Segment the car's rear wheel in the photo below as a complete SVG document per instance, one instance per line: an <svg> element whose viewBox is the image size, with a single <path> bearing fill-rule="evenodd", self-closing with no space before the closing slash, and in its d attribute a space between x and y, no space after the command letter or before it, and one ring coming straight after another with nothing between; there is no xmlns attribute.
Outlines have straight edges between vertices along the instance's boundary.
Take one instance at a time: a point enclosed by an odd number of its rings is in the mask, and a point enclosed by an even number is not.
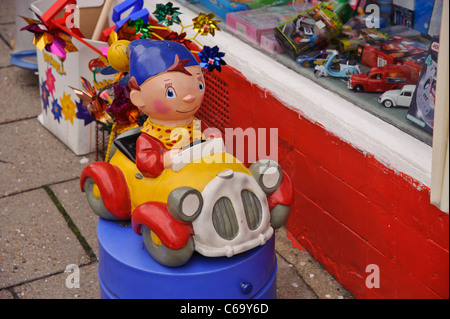
<svg viewBox="0 0 450 319"><path fill-rule="evenodd" d="M188 262L192 255L194 251L194 242L192 236L190 236L188 241L185 246L179 249L171 249L164 245L157 235L154 232L144 225L142 225L141 232L144 242L144 244L147 250L152 257L156 261L161 264L170 267L176 267L181 266Z"/></svg>
<svg viewBox="0 0 450 319"><path fill-rule="evenodd" d="M83 186L83 191L85 192L87 200L90 206L95 213L100 217L104 219L111 220L118 220L118 218L111 214L105 206L99 188L92 177L87 177Z"/></svg>
<svg viewBox="0 0 450 319"><path fill-rule="evenodd" d="M282 205L283 204L278 204L274 207L273 207L270 213L270 222L271 226L275 229L277 229L283 226L287 221L290 214L290 206Z"/></svg>

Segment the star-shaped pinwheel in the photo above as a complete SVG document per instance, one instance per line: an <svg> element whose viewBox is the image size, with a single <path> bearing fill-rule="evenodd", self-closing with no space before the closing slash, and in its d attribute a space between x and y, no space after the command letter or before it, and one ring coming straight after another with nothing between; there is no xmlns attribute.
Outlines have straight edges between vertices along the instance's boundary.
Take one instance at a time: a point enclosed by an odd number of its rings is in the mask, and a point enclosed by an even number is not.
<svg viewBox="0 0 450 319"><path fill-rule="evenodd" d="M209 72L214 71L216 68L219 72L221 71L221 67L222 65L226 65L225 61L222 59L225 55L225 53L219 51L219 47L215 45L212 49L208 46L204 46L203 50L202 51L198 53L198 55L200 59L200 66L203 68L208 69Z"/></svg>
<svg viewBox="0 0 450 319"><path fill-rule="evenodd" d="M200 13L197 17L193 19L194 25L193 29L199 33L204 36L211 34L213 37L215 34L215 30L221 31L217 24L221 22L218 20L214 20L215 14L213 13L208 14L202 13Z"/></svg>
<svg viewBox="0 0 450 319"><path fill-rule="evenodd" d="M167 26L170 26L174 24L172 23L180 24L181 22L179 15L182 13L177 11L181 8L175 7L172 6L174 5L170 2L166 3L168 4L158 4L156 5L156 9L153 13L153 14L160 24Z"/></svg>
<svg viewBox="0 0 450 319"><path fill-rule="evenodd" d="M33 44L35 44L38 49L42 51L44 49L47 51L56 55L62 59L66 59L66 53L79 51L71 41L71 37L64 32L58 28L49 28L41 19L36 13L38 20L25 17L21 17L29 24L20 30L26 30L34 33Z"/></svg>

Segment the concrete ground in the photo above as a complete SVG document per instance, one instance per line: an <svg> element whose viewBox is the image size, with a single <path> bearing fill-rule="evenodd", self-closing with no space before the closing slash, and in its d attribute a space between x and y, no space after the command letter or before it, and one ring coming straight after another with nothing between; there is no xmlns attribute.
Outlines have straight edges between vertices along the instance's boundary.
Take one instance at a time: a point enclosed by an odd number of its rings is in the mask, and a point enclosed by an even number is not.
<svg viewBox="0 0 450 319"><path fill-rule="evenodd" d="M9 61L15 35L15 21L14 2L10 0L0 0L0 217L0 299L99 299L99 288L97 272L98 262L98 246L96 234L97 218L90 209L84 196L79 187L79 177L86 164L95 161L95 154L77 156L39 123L37 117L41 111L38 79L35 73L12 65ZM353 296L337 282L307 251L293 247L293 243L288 239L285 228L276 232L276 251L278 263L277 282L278 299L349 299ZM66 281L71 273L67 266L76 265L80 268L80 288L67 288Z"/></svg>

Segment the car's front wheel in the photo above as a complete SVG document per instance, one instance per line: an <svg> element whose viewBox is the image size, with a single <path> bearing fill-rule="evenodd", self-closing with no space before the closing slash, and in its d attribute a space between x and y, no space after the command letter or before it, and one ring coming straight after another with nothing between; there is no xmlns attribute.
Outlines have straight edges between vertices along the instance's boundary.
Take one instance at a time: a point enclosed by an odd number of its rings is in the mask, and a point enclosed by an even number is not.
<svg viewBox="0 0 450 319"><path fill-rule="evenodd" d="M393 102L390 100L388 99L384 101L383 104L386 108L390 108L393 107Z"/></svg>
<svg viewBox="0 0 450 319"><path fill-rule="evenodd" d="M353 89L354 91L360 93L358 92L363 92L364 90L363 86L361 85L355 85Z"/></svg>
<svg viewBox="0 0 450 319"><path fill-rule="evenodd" d="M141 233L143 238L145 247L153 259L159 263L166 266L171 267L178 267L183 265L188 262L192 255L193 254L195 245L192 236L190 236L188 241L185 246L179 249L172 249L167 247L154 232L144 225L142 225Z"/></svg>
<svg viewBox="0 0 450 319"><path fill-rule="evenodd" d="M90 206L95 213L100 217L104 219L111 220L117 220L119 219L109 212L109 211L105 206L99 188L92 177L87 177L84 183L83 187L83 191L85 192L87 200Z"/></svg>

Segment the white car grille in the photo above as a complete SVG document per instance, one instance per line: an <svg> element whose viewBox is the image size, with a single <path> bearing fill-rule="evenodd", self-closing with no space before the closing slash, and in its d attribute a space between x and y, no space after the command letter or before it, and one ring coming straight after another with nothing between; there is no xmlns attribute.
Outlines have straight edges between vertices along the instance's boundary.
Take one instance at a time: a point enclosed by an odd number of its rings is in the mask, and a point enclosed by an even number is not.
<svg viewBox="0 0 450 319"><path fill-rule="evenodd" d="M231 256L248 250L265 243L273 234L273 229L270 225L270 214L266 196L253 177L244 173L232 173L231 176L221 177L220 175L212 180L205 188L202 193L204 201L202 211L197 219L193 221L195 248L201 254L207 256Z"/></svg>

